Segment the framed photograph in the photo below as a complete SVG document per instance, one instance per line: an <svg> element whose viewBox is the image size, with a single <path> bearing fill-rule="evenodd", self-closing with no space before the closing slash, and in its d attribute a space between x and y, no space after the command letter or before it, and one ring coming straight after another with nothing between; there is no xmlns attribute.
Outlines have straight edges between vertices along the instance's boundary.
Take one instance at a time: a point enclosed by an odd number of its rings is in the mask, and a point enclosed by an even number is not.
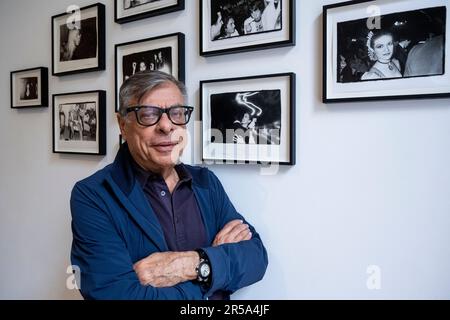
<svg viewBox="0 0 450 320"><path fill-rule="evenodd" d="M200 85L202 132L202 158L205 163L275 163L289 165L295 165L295 73L290 73L201 81Z"/></svg>
<svg viewBox="0 0 450 320"><path fill-rule="evenodd" d="M89 91L83 92L60 94L53 95L53 153L60 153L106 155L106 91Z"/></svg>
<svg viewBox="0 0 450 320"><path fill-rule="evenodd" d="M56 76L101 70L105 70L105 6L100 3L80 8L76 6L69 6L67 12L52 17L52 74Z"/></svg>
<svg viewBox="0 0 450 320"><path fill-rule="evenodd" d="M185 36L181 33L176 33L125 43L115 45L115 77L116 111L118 111L119 105L119 91L121 86L124 81L137 72L147 70L159 70L171 74L179 80L184 82L185 74Z"/></svg>
<svg viewBox="0 0 450 320"><path fill-rule="evenodd" d="M120 24L142 19L177 11L184 10L184 0L115 0L115 22Z"/></svg>
<svg viewBox="0 0 450 320"><path fill-rule="evenodd" d="M20 108L43 107L48 107L48 69L44 67L35 68L22 70L12 71L10 75L10 86L11 108Z"/></svg>
<svg viewBox="0 0 450 320"><path fill-rule="evenodd" d="M240 52L278 47L291 46L295 46L295 1L291 0L201 0L200 5L200 55L205 56L209 56Z"/></svg>
<svg viewBox="0 0 450 320"><path fill-rule="evenodd" d="M446 41L450 26L447 22L449 0L377 0L373 1L351 1L325 6L323 8L323 103L355 101L430 98L450 97L450 73L449 62L450 42Z"/></svg>

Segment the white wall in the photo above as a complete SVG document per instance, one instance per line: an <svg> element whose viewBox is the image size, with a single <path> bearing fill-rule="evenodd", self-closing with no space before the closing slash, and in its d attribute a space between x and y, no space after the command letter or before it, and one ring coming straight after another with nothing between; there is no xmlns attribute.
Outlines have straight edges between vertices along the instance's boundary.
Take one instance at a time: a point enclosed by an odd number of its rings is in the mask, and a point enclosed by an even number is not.
<svg viewBox="0 0 450 320"><path fill-rule="evenodd" d="M233 202L259 230L269 252L269 267L264 280L234 295L237 299L385 298L450 298L450 168L450 99L325 105L321 103L322 6L334 1L297 1L297 47L229 55L205 59L198 54L198 1L188 0L185 11L120 25L113 23L113 1L101 1L107 4L107 71L50 78L50 94L97 89L108 90L108 155L103 157L52 154L51 109L10 110L9 71L51 64L51 16L63 12L74 0L0 1L0 144L2 149L0 167L0 299L78 299L80 294L65 288L71 241L69 195L74 182L92 173L113 160L118 146L118 132L114 119L114 44L179 31L186 33L186 77L192 104L198 105L199 80L294 71L297 75L297 166L283 169L276 176L261 176L257 166L212 166L222 181ZM377 264L381 269L382 290L368 291L366 267ZM88 0L78 0L77 5L84 6L94 2Z"/></svg>

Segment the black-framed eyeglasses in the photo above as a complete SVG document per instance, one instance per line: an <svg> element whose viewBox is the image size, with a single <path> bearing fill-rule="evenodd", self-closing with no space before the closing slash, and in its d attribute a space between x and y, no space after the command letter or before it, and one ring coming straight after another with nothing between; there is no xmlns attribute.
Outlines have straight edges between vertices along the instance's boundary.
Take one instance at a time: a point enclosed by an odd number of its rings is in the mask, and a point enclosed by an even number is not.
<svg viewBox="0 0 450 320"><path fill-rule="evenodd" d="M162 108L154 106L144 106L131 106L126 109L127 114L131 112L135 112L136 118L138 123L143 126L152 126L158 123L165 112L169 119L173 124L178 125L184 125L188 123L194 108L190 106L174 106L167 108Z"/></svg>

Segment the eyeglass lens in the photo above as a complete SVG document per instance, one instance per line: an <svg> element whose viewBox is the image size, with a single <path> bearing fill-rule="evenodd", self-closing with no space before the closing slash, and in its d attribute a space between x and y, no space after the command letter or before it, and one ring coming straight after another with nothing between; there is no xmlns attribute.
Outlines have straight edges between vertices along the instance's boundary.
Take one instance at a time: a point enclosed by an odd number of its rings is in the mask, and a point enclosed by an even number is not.
<svg viewBox="0 0 450 320"><path fill-rule="evenodd" d="M167 113L168 117L174 124L179 125L184 125L189 121L191 112L189 108L181 106L179 107L172 107L167 109L157 108L159 107L144 106L137 111L137 115L139 122L143 125L148 126L156 124L160 119L163 113Z"/></svg>

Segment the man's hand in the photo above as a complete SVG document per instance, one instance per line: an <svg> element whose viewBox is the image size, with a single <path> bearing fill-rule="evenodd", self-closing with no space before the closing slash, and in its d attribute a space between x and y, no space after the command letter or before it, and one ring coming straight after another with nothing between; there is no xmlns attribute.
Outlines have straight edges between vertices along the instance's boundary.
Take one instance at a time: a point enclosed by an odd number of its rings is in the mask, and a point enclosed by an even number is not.
<svg viewBox="0 0 450 320"><path fill-rule="evenodd" d="M185 252L160 252L152 254L134 264L134 269L142 285L150 285L154 287L171 287L183 282L196 279L197 275L195 270L199 262L199 256L197 252L193 251ZM242 220L233 220L226 224L222 230L217 234L213 242L212 246L217 246L228 243L235 243L251 239L252 235L247 224L244 224Z"/></svg>
<svg viewBox="0 0 450 320"><path fill-rule="evenodd" d="M244 22L244 25L245 33L250 33L252 30L251 23L255 20L251 17L247 18Z"/></svg>
<svg viewBox="0 0 450 320"><path fill-rule="evenodd" d="M222 17L221 12L217 12L217 19L215 23L211 26L210 32L211 40L213 40L218 36L220 35L222 25L223 25Z"/></svg>
<svg viewBox="0 0 450 320"><path fill-rule="evenodd" d="M195 269L199 262L199 255L194 251L190 251L186 252L160 252L152 254L134 264L134 269L142 285L150 285L154 287L171 287L183 282L196 279L197 275Z"/></svg>
<svg viewBox="0 0 450 320"><path fill-rule="evenodd" d="M241 241L250 240L252 235L247 224L244 224L242 220L232 220L224 226L222 230L217 234L213 242L212 246L218 246L222 244L231 243L236 243Z"/></svg>

